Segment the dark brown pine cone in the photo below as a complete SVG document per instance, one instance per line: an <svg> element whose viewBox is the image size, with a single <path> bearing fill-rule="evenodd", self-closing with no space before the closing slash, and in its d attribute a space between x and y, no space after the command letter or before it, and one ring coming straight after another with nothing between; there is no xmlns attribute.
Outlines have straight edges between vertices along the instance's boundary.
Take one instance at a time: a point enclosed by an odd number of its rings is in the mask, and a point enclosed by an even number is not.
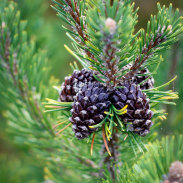
<svg viewBox="0 0 183 183"><path fill-rule="evenodd" d="M143 68L143 70L141 67L141 71L140 69L131 80L131 82L137 84L137 85L143 82L144 81L145 81L144 83L140 85L140 87L143 91L144 90L150 89L154 87L154 78L152 77L150 77L147 75L150 73L148 69L147 68ZM123 72L125 70L130 69L130 68L132 65L133 64L128 64L122 68ZM147 79L148 77L150 78L148 79Z"/></svg>
<svg viewBox="0 0 183 183"><path fill-rule="evenodd" d="M172 183L174 182L183 183L183 163L179 161L176 161L172 163L169 170L169 175L168 180Z"/></svg>
<svg viewBox="0 0 183 183"><path fill-rule="evenodd" d="M65 102L70 102L74 101L74 97L77 93L82 87L83 86L89 82L91 82L96 81L92 74L95 73L91 70L82 69L81 71L74 71L72 75L72 76L65 77L65 81L63 83L61 87L60 96L60 101Z"/></svg>
<svg viewBox="0 0 183 183"><path fill-rule="evenodd" d="M140 87L143 91L144 90L150 89L154 87L154 78L152 77L150 77L148 76L149 72L150 71L146 68L145 68L141 70L136 73L136 74L132 79L132 83L139 84L143 82L144 81L145 81L144 83L140 85ZM140 74L143 74L143 76L140 76ZM148 77L150 78L148 79L147 79Z"/></svg>
<svg viewBox="0 0 183 183"><path fill-rule="evenodd" d="M104 111L109 111L109 107L111 103L109 97L110 99L110 93L108 89L98 82L92 82L94 83L89 83L82 87L82 89L78 92L76 96L71 110L72 114L72 116L70 120L73 125L72 126L73 131L75 132L75 136L79 139L83 139L88 137L91 133L97 130L96 128L93 129L88 127L99 123L103 120L105 116Z"/></svg>
<svg viewBox="0 0 183 183"><path fill-rule="evenodd" d="M135 84L126 83L120 85L124 88L119 88L114 91L112 97L112 102L115 107L120 110L121 109L128 104L127 113L121 116L122 121L126 124L128 125L128 130L132 131L137 134L141 136L144 136L148 134L151 126L153 124L151 120L153 113L150 109L150 106L149 101L146 96L141 90L140 87ZM128 124L131 123L133 124Z"/></svg>

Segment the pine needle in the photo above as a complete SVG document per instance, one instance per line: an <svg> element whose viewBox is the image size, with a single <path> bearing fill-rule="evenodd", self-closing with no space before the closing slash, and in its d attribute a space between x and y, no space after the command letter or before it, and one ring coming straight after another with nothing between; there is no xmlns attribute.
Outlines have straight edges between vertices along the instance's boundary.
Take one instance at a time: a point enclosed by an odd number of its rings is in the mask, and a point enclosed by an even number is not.
<svg viewBox="0 0 183 183"><path fill-rule="evenodd" d="M52 109L56 108L60 109L58 108L64 108L60 106L57 106L45 105L45 108L54 108Z"/></svg>
<svg viewBox="0 0 183 183"><path fill-rule="evenodd" d="M102 126L102 135L104 143L104 144L109 155L112 156L107 143L105 135L105 131L104 124Z"/></svg>
<svg viewBox="0 0 183 183"><path fill-rule="evenodd" d="M55 125L54 124L52 128L54 129L62 124L65 124L63 123L68 122L68 120L66 120L62 122Z"/></svg>
<svg viewBox="0 0 183 183"><path fill-rule="evenodd" d="M146 90L142 90L145 92L145 91L149 92L147 91L153 91L151 90L155 91L153 90L159 90L159 89L167 86L177 79L177 76L175 76L175 77L166 83L162 85L151 89Z"/></svg>
<svg viewBox="0 0 183 183"><path fill-rule="evenodd" d="M56 135L58 135L59 134L71 125L73 124L71 123L69 123L69 124L57 132Z"/></svg>
<svg viewBox="0 0 183 183"><path fill-rule="evenodd" d="M54 86L52 87L58 91L60 91L60 86Z"/></svg>
<svg viewBox="0 0 183 183"><path fill-rule="evenodd" d="M127 134L124 139L124 141L127 139L128 135L129 134Z"/></svg>
<svg viewBox="0 0 183 183"><path fill-rule="evenodd" d="M119 115L123 115L123 114L127 113L127 109L128 105L125 106L121 109L120 110L116 109L114 105L112 105L112 107L115 113Z"/></svg>
<svg viewBox="0 0 183 183"><path fill-rule="evenodd" d="M92 157L93 153L93 148L95 136L95 133L94 133L92 138L91 147L91 151L90 149L91 155Z"/></svg>

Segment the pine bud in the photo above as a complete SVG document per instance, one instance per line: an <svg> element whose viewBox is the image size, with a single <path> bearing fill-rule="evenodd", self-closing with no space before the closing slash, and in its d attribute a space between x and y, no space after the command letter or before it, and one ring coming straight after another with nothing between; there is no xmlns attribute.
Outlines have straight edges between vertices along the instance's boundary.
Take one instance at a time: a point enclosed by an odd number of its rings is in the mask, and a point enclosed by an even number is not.
<svg viewBox="0 0 183 183"><path fill-rule="evenodd" d="M107 18L105 22L105 25L109 30L111 34L115 34L114 33L116 29L116 25L117 27L115 20L111 19L112 18Z"/></svg>
<svg viewBox="0 0 183 183"><path fill-rule="evenodd" d="M2 29L4 29L6 24L4 23L6 22L2 22Z"/></svg>
<svg viewBox="0 0 183 183"><path fill-rule="evenodd" d="M169 25L167 28L167 30L170 32L168 33L172 33L172 25Z"/></svg>

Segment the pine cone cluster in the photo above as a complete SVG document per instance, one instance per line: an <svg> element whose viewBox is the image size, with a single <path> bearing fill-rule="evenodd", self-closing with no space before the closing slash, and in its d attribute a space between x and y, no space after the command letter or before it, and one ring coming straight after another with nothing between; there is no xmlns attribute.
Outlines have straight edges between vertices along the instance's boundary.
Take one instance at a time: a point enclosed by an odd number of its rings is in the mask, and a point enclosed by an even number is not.
<svg viewBox="0 0 183 183"><path fill-rule="evenodd" d="M62 89L60 93L60 100L64 102L68 102L73 101L73 103L71 111L72 115L70 119L75 136L79 139L83 139L89 137L91 133L97 131L97 128L90 128L90 126L96 125L102 122L105 117L105 112L109 111L111 104L115 106L119 110L128 105L126 114L119 116L121 120L128 128L128 130L133 132L141 136L144 136L148 134L152 125L153 124L151 120L153 113L150 109L149 101L145 94L142 91L140 86L138 86L138 82L140 82L144 79L148 79L145 77L139 77L137 74L131 81L120 83L120 87L109 89L98 81L96 81L93 75L93 71L89 71L84 69L80 71L74 71L73 75L65 78L65 81L62 85ZM143 89L147 89L153 86L153 78L152 80L143 85ZM140 72L149 72L147 71L141 70Z"/></svg>

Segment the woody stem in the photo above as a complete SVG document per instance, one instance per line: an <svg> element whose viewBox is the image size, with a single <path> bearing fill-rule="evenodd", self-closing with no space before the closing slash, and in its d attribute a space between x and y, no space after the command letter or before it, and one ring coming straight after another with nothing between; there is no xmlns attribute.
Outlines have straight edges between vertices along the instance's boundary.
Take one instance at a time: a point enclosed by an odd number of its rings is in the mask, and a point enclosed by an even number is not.
<svg viewBox="0 0 183 183"><path fill-rule="evenodd" d="M99 166L101 167L100 176L103 177L104 171L102 167L106 166L108 170L110 173L111 179L113 183L116 183L115 164L116 165L118 161L118 138L117 129L116 132L113 132L112 138L109 142L108 140L108 146L110 150L111 154L111 157L109 154L106 156L105 157L106 151L106 149L104 145L102 146L101 155L101 156L105 156L103 160L102 158L102 161L101 161Z"/></svg>

